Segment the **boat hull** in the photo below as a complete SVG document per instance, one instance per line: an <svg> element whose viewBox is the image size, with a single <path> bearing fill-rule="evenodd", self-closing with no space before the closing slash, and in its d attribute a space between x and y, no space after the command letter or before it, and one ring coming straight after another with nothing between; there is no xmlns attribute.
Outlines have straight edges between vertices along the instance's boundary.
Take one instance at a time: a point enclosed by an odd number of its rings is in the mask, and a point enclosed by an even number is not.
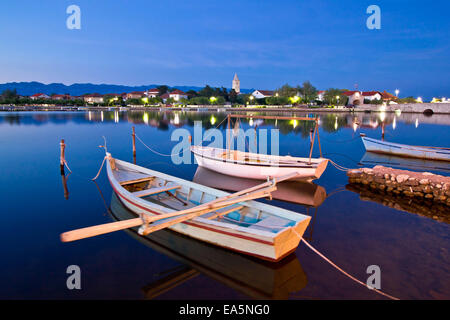
<svg viewBox="0 0 450 320"><path fill-rule="evenodd" d="M290 180L309 180L318 179L326 169L328 163L328 159L321 159L318 163L316 158L311 164L304 163L300 164L295 163L296 159L306 160L303 158L298 158L290 157L293 164L291 165L279 165L275 162L272 162L265 165L252 163L244 163L242 161L231 159L222 159L208 156L201 152L198 152L198 148L191 148L198 166L223 174L241 178L257 180L267 180L268 177L275 178L281 177L289 174L296 173L300 174L296 178ZM256 157L260 155L255 155Z"/></svg>
<svg viewBox="0 0 450 320"><path fill-rule="evenodd" d="M396 155L402 157L418 158L430 160L450 161L450 149L444 148L439 148L423 147L406 145L383 141L366 137L361 137L366 151L375 153Z"/></svg>
<svg viewBox="0 0 450 320"><path fill-rule="evenodd" d="M310 217L297 214L302 219L298 219L295 225L274 235L264 232L246 232L242 227L229 228L218 222L198 217L191 220L173 225L169 229L187 236L221 247L269 261L279 261L291 253L297 248L298 244L310 221ZM144 200L133 196L115 179L114 173L108 160L107 165L108 178L115 193L126 207L137 215L155 216L171 212L172 211L165 211L163 207L155 206L150 202ZM179 178L163 175L173 181L180 184L187 183L200 189L220 197L230 194L218 190L195 184ZM283 209L274 207L254 201L247 201L249 206L265 211L271 210L280 211L285 211L288 215L292 212ZM120 160L115 160L116 164L124 166L132 170L142 170L145 174L146 169ZM151 175L156 172L148 169L147 173Z"/></svg>

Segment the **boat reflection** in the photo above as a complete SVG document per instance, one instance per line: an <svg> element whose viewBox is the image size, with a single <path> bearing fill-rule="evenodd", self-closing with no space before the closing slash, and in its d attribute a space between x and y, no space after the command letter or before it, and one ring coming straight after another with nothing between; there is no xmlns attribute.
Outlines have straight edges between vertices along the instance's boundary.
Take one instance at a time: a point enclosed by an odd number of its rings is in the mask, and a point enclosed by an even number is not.
<svg viewBox="0 0 450 320"><path fill-rule="evenodd" d="M347 184L346 189L359 194L361 200L375 202L394 209L419 215L425 217L433 219L440 222L450 223L449 208L444 204L437 203L430 200L406 197L402 195L395 195L372 189L366 186L357 184Z"/></svg>
<svg viewBox="0 0 450 320"><path fill-rule="evenodd" d="M378 165L401 168L407 169L427 171L434 172L450 172L450 162L421 159L400 157L392 155L374 153L370 152L366 152L361 159L360 162L363 165L373 166Z"/></svg>
<svg viewBox="0 0 450 320"><path fill-rule="evenodd" d="M307 283L307 278L294 252L279 263L269 263L201 242L168 230L161 230L145 237L139 236L135 228L126 230L127 233L140 242L153 249L183 264L161 279L147 285L142 289L146 297L152 299L201 273L230 287L254 299L287 299L291 293L295 293L303 289ZM110 213L115 221L135 218L134 214L124 207L117 197L113 192L110 209Z"/></svg>
<svg viewBox="0 0 450 320"><path fill-rule="evenodd" d="M276 192L272 192L272 196L274 199L317 208L323 203L327 196L326 191L323 187L307 181L285 181L278 184ZM193 179L194 182L214 188L229 191L239 191L243 189L252 187L259 184L261 182L253 180L224 175L201 167L198 167Z"/></svg>

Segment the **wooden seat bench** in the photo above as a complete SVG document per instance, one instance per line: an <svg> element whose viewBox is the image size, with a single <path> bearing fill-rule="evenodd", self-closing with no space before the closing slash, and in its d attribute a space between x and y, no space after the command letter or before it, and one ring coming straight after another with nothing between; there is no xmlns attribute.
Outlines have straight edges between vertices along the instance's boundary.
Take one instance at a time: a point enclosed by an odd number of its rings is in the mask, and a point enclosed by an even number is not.
<svg viewBox="0 0 450 320"><path fill-rule="evenodd" d="M140 191L134 192L132 194L138 197L143 197L157 194L170 191L173 191L181 188L181 185L170 185L166 186L148 189Z"/></svg>

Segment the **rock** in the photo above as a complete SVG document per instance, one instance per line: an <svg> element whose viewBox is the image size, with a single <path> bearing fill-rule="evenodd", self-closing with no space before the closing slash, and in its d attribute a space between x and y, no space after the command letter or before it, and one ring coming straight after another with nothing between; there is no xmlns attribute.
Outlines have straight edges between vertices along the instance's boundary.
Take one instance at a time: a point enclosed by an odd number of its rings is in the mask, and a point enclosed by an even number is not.
<svg viewBox="0 0 450 320"><path fill-rule="evenodd" d="M427 199L432 199L433 197L433 195L431 194L426 194L425 197Z"/></svg>
<svg viewBox="0 0 450 320"><path fill-rule="evenodd" d="M429 172L425 172L423 173L422 174L422 175L429 176L433 176L434 174Z"/></svg>
<svg viewBox="0 0 450 320"><path fill-rule="evenodd" d="M430 180L428 179L421 179L419 182L420 185L428 185L430 184Z"/></svg>
<svg viewBox="0 0 450 320"><path fill-rule="evenodd" d="M390 179L390 175L388 174L384 174L384 176L385 180L389 180Z"/></svg>
<svg viewBox="0 0 450 320"><path fill-rule="evenodd" d="M365 168L363 168L362 171L363 173L370 174L368 173L373 174L373 169Z"/></svg>
<svg viewBox="0 0 450 320"><path fill-rule="evenodd" d="M409 179L405 181L405 185L411 186L415 186L419 185L419 182L414 178L409 178Z"/></svg>
<svg viewBox="0 0 450 320"><path fill-rule="evenodd" d="M396 181L399 183L403 183L405 181L409 178L409 176L405 174L400 174L402 175L398 175L396 178Z"/></svg>

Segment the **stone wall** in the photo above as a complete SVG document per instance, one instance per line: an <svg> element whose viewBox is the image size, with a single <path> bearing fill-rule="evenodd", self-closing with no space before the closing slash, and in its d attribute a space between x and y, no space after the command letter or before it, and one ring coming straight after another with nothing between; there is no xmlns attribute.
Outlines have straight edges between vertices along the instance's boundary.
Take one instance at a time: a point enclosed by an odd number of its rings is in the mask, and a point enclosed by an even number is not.
<svg viewBox="0 0 450 320"><path fill-rule="evenodd" d="M394 112L399 109L402 113L422 113L427 110L431 110L435 113L450 113L450 103L413 103L409 104L403 104L391 105L384 107L384 111L389 112ZM356 108L363 109L374 111L381 111L383 106L379 105L364 104Z"/></svg>
<svg viewBox="0 0 450 320"><path fill-rule="evenodd" d="M450 207L450 177L443 176L425 172L423 173L396 169L380 166L376 166L372 169L366 168L348 170L349 184L363 184L373 189L377 189L385 192L412 198L415 197L431 200L445 204Z"/></svg>

